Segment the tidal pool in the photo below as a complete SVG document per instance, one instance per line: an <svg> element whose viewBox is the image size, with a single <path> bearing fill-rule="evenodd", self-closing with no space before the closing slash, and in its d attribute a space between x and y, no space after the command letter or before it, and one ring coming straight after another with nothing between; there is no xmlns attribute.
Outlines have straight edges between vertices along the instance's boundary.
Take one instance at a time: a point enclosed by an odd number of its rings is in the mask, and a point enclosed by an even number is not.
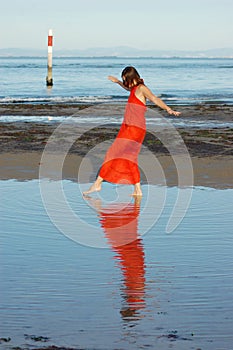
<svg viewBox="0 0 233 350"><path fill-rule="evenodd" d="M167 226L177 195L178 188L147 185L142 186L145 195L140 202L131 198L124 186L117 189L109 184L104 184L101 196L96 194L89 198L83 199L79 183L63 180L62 185L70 210L78 217L80 224L72 221L54 193L54 181L48 184L49 199L53 198L55 218L61 218L57 226L41 197L38 180L21 182L14 180L0 181L1 197L1 266L0 337L11 341L0 341L0 350L12 349L17 346L27 349L34 349L52 345L81 349L112 350L119 349L158 349L162 350L177 349L230 350L233 342L232 326L233 322L233 248L233 189L221 190L201 187L193 188L191 201L183 219L171 233L167 233ZM59 224L65 222L61 231Z"/></svg>

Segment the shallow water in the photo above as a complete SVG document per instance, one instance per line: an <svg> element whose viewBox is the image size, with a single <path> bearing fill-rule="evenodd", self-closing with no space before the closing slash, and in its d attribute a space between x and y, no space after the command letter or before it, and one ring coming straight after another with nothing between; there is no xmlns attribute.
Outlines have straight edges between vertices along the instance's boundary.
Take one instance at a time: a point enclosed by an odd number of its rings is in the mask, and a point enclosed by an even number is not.
<svg viewBox="0 0 233 350"><path fill-rule="evenodd" d="M70 208L85 222L82 231L76 226L78 235L72 238L58 230L50 220L42 203L38 181L21 182L10 180L0 181L1 197L1 303L0 309L1 337L11 337L11 342L0 344L0 349L10 349L14 346L27 346L31 349L51 344L76 348L97 349L183 349L228 350L232 349L233 297L232 222L233 190L220 190L208 188L194 188L190 206L179 226L170 234L166 234L166 228L178 191L176 187L170 188L148 185L143 186L144 196L140 204L128 199L130 188L112 186L104 182L102 196L94 194L91 199L84 200L81 195L79 185L69 181L61 181ZM97 231L104 248L98 248L95 240L88 246L85 236L95 237ZM54 196L55 210L59 211L60 201ZM129 239L128 245L120 246L126 235ZM67 219L60 210L61 222ZM154 201L148 200L149 193L154 195ZM34 336L48 338L43 338L36 342Z"/></svg>
<svg viewBox="0 0 233 350"><path fill-rule="evenodd" d="M119 116L115 116L111 114L111 108L110 110L110 116L100 115L96 116L95 114L91 116L82 116L82 115L69 117L65 116L11 116L13 115L0 116L0 123L6 123L25 122L46 124L63 123L63 122L73 124L77 123L79 125L83 126L87 125L90 127L92 126L106 124L114 126L122 123L123 115ZM196 128L203 129L210 128L233 128L233 122L229 121L217 120L201 120L197 117L195 117L195 112L193 118L183 118L181 117L178 119L166 117L167 120L173 125L178 128ZM160 120L155 112L156 120L152 119L147 120L147 126L151 127L152 126L163 125L164 121L163 117ZM105 109L107 109L109 105L105 105ZM95 107L99 109L99 106ZM153 111L149 113L151 113L152 115Z"/></svg>

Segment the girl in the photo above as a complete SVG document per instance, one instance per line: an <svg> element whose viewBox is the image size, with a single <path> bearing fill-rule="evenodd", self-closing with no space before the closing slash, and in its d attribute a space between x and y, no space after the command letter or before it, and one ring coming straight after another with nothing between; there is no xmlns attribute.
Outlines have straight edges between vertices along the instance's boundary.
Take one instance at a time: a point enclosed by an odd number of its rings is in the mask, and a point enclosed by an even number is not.
<svg viewBox="0 0 233 350"><path fill-rule="evenodd" d="M97 178L93 185L85 192L82 194L87 195L91 193L101 191L102 180L118 184L134 184L134 189L133 196L142 196L142 193L140 183L140 176L137 159L146 131L145 115L147 99L152 102L171 115L179 116L180 112L174 111L164 103L161 99L154 95L144 83L136 69L134 67L128 66L122 72L122 82L115 77L109 75L108 79L115 83L119 84L123 88L131 92L126 106L123 123L115 140L107 152L103 163Z"/></svg>

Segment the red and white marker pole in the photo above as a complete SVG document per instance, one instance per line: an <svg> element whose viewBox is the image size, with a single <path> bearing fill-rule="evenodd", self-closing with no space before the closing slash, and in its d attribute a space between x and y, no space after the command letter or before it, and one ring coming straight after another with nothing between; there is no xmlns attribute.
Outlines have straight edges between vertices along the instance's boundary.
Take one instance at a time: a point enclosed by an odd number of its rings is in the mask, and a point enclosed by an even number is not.
<svg viewBox="0 0 233 350"><path fill-rule="evenodd" d="M47 86L51 86L53 85L52 70L52 56L53 38L52 29L49 30L48 39L48 67L47 65L48 70L47 74L46 81Z"/></svg>

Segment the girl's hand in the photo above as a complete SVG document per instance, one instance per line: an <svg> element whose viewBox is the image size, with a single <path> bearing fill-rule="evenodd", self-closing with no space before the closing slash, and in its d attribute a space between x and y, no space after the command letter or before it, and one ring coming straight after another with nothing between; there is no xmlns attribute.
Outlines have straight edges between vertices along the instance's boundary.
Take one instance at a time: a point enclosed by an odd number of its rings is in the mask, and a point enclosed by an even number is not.
<svg viewBox="0 0 233 350"><path fill-rule="evenodd" d="M176 117L180 116L181 112L179 112L175 111L170 108L168 108L167 111L168 114L171 115L178 116Z"/></svg>
<svg viewBox="0 0 233 350"><path fill-rule="evenodd" d="M120 82L119 79L115 78L117 77L112 76L108 76L108 79L115 83L119 83Z"/></svg>

